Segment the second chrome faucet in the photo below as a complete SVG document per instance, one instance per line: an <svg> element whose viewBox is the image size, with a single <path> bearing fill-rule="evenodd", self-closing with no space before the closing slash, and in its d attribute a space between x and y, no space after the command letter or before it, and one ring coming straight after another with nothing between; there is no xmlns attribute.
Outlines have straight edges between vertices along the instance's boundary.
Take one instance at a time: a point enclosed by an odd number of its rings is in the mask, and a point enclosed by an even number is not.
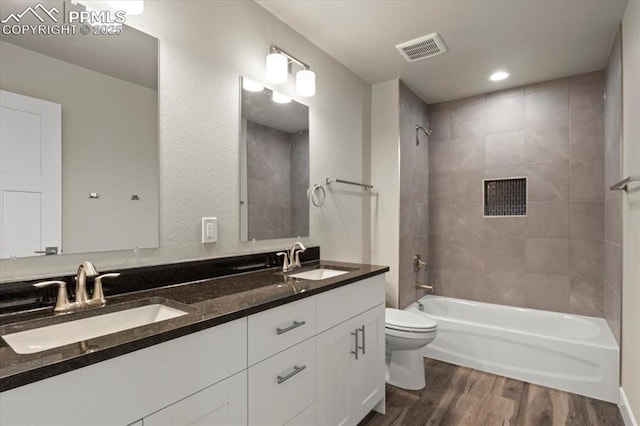
<svg viewBox="0 0 640 426"><path fill-rule="evenodd" d="M283 272L286 272L302 266L300 261L299 254L306 251L306 247L300 242L295 242L291 248L287 250L277 253L277 255L283 257L283 266L282 268Z"/></svg>

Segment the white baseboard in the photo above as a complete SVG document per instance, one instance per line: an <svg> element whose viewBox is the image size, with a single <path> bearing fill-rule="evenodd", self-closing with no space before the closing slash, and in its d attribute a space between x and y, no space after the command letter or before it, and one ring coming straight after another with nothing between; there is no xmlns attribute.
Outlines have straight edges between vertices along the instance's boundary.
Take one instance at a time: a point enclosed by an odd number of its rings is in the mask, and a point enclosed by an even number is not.
<svg viewBox="0 0 640 426"><path fill-rule="evenodd" d="M624 422L624 426L639 426L632 412L625 394L623 389L621 386L619 389L619 409Z"/></svg>

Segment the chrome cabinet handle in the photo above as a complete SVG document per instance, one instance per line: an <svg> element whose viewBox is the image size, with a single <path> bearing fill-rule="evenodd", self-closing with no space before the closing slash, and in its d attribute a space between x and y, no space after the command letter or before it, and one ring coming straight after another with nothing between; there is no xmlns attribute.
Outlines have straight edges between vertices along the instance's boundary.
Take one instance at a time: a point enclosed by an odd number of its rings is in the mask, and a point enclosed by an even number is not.
<svg viewBox="0 0 640 426"><path fill-rule="evenodd" d="M365 325L362 325L362 327L356 330L356 334L358 330L362 331L362 346L357 346L359 347L357 348L362 350L362 354L364 355L366 354L365 349L366 342L365 329Z"/></svg>
<svg viewBox="0 0 640 426"><path fill-rule="evenodd" d="M277 335L280 335L306 324L306 321L293 321L293 324L285 328L278 328L276 329L277 333Z"/></svg>
<svg viewBox="0 0 640 426"><path fill-rule="evenodd" d="M357 361L358 357L359 341L358 336L358 329L355 330L357 331L351 333L352 336L355 336L355 351L351 351L351 354L354 354Z"/></svg>
<svg viewBox="0 0 640 426"><path fill-rule="evenodd" d="M286 381L297 374L306 369L306 365L303 365L299 367L298 366L294 366L292 371L284 376L277 375L277 383L280 384Z"/></svg>

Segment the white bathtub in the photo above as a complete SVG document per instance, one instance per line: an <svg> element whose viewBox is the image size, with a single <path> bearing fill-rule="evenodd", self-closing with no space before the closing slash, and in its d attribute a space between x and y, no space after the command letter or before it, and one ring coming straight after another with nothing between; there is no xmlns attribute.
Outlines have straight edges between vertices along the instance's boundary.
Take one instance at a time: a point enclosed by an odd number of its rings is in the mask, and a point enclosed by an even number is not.
<svg viewBox="0 0 640 426"><path fill-rule="evenodd" d="M438 329L436 339L424 349L424 355L431 358L558 389L616 403L618 402L619 348L604 319L468 301L459 299L428 295L419 300L424 305L424 312L419 311L417 302L406 309L437 319Z"/></svg>

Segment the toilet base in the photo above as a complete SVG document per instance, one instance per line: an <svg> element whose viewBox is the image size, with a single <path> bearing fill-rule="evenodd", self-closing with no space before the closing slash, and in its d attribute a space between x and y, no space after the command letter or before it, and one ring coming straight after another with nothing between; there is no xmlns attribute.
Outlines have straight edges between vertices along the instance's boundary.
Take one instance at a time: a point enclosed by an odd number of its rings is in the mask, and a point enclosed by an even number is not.
<svg viewBox="0 0 640 426"><path fill-rule="evenodd" d="M410 390L422 390L426 385L424 363L423 357L419 349L413 349L411 350L392 350L390 358L387 362L387 378L386 382L391 385L400 388Z"/></svg>

